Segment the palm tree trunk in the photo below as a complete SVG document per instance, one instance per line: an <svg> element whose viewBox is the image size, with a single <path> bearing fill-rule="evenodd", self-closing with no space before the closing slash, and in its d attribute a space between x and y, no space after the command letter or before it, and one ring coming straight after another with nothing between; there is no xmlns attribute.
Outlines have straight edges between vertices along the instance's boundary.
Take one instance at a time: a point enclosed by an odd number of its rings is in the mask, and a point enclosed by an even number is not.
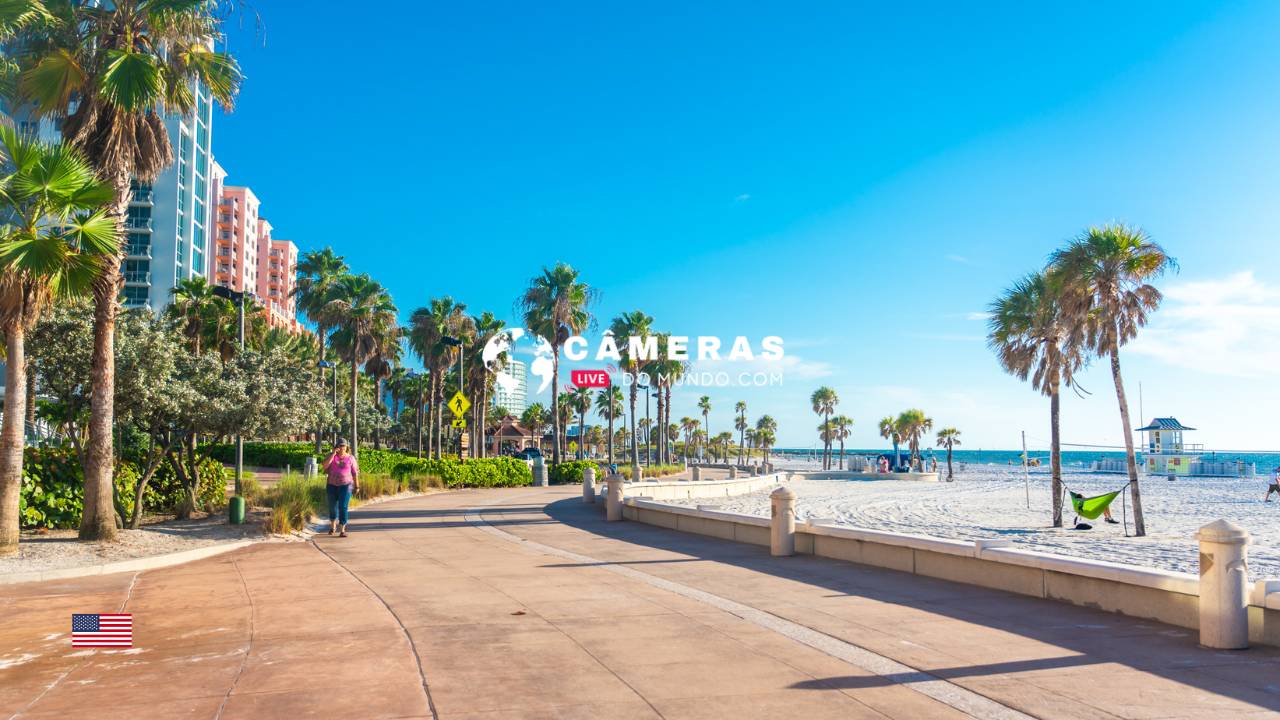
<svg viewBox="0 0 1280 720"><path fill-rule="evenodd" d="M553 363L552 396L550 411L552 418L552 434L553 438L552 453L552 464L559 464L561 455L560 432L560 414L558 402L559 392L558 384L559 378L558 374L560 345L553 345Z"/></svg>
<svg viewBox="0 0 1280 720"><path fill-rule="evenodd" d="M844 438L842 433L840 440L840 446L839 463L838 467L840 470L844 470Z"/></svg>
<svg viewBox="0 0 1280 720"><path fill-rule="evenodd" d="M638 376L633 374L633 381L629 389L630 423L631 440L630 443L631 466L635 466L639 464L636 428L636 407L638 396Z"/></svg>
<svg viewBox="0 0 1280 720"><path fill-rule="evenodd" d="M948 479L949 482L953 480L952 455L952 447L951 443L948 443L947 448L947 457Z"/></svg>
<svg viewBox="0 0 1280 720"><path fill-rule="evenodd" d="M608 404L607 413L608 425L607 450L608 456L608 461L610 465L614 465L614 417L612 397L608 396ZM607 393L612 390L612 385L605 387L605 392Z"/></svg>
<svg viewBox="0 0 1280 720"><path fill-rule="evenodd" d="M80 540L114 541L117 535L112 490L114 459L113 433L114 425L114 382L115 378L114 345L118 293L122 278L120 269L122 256L116 254L104 257L100 278L94 285L94 345L91 361L91 413L84 455L84 475L85 479L83 511L79 532ZM128 176L124 175L123 182L115 182L117 203L114 212L118 221L122 220L130 197Z"/></svg>
<svg viewBox="0 0 1280 720"><path fill-rule="evenodd" d="M359 369L358 364L353 356L351 366L351 383L350 426L351 431L350 450L353 456L357 455L359 442L358 435L358 383ZM357 341L353 339L353 354L354 356L354 347Z"/></svg>
<svg viewBox="0 0 1280 720"><path fill-rule="evenodd" d="M1063 527L1063 498L1060 431L1060 403L1059 386L1057 382L1053 382L1050 388L1051 414L1051 469L1053 498L1052 503L1052 513L1053 527Z"/></svg>
<svg viewBox="0 0 1280 720"><path fill-rule="evenodd" d="M383 382L380 376L375 379L375 405L385 418L386 410L382 403L382 388ZM381 444L379 428L375 426L373 433L373 439L376 450L381 450Z"/></svg>
<svg viewBox="0 0 1280 720"><path fill-rule="evenodd" d="M34 361L29 360L25 371L26 377L25 421L25 424L34 428L36 420L36 402L37 396L36 369Z"/></svg>
<svg viewBox="0 0 1280 720"><path fill-rule="evenodd" d="M1127 467L1130 485L1130 493L1133 506L1136 537L1145 536L1145 526L1142 508L1139 484L1129 411L1122 378L1118 353L1118 345L1113 339L1110 349L1111 368L1119 406L1126 450Z"/></svg>
<svg viewBox="0 0 1280 720"><path fill-rule="evenodd" d="M319 361L324 361L325 339L325 328L322 324L317 326L317 335L319 355ZM318 457L322 455L322 435L323 431L318 421L315 432L315 453ZM324 386L324 368L317 367L318 379L322 389ZM197 335L196 342L196 354L199 355L199 338Z"/></svg>
<svg viewBox="0 0 1280 720"><path fill-rule="evenodd" d="M25 406L27 390L24 339L25 330L20 320L7 330L7 358L5 376L6 391L4 401L3 424L0 430L0 556L14 554L18 552L20 522L19 515L20 496L23 474L24 428L23 410Z"/></svg>

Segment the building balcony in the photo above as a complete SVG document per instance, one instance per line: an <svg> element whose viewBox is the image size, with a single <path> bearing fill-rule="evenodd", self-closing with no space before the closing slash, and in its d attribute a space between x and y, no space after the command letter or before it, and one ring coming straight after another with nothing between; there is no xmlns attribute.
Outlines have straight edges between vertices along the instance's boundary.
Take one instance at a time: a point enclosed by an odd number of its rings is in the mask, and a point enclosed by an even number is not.
<svg viewBox="0 0 1280 720"><path fill-rule="evenodd" d="M152 259L151 246L148 244L138 244L130 243L126 245L126 256L130 259Z"/></svg>
<svg viewBox="0 0 1280 720"><path fill-rule="evenodd" d="M150 271L124 271L123 273L126 284L150 284Z"/></svg>
<svg viewBox="0 0 1280 720"><path fill-rule="evenodd" d="M151 207L154 203L154 193L151 189L141 190L135 190L132 196L130 206L140 206Z"/></svg>
<svg viewBox="0 0 1280 720"><path fill-rule="evenodd" d="M149 232L152 231L153 222L151 218L126 217L125 222L125 227L130 230L137 230Z"/></svg>

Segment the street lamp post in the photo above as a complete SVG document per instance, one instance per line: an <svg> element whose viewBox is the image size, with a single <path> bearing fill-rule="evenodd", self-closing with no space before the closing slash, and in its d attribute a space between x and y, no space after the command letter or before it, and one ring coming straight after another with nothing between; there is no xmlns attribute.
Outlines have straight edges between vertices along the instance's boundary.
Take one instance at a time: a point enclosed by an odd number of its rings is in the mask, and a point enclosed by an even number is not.
<svg viewBox="0 0 1280 720"><path fill-rule="evenodd" d="M243 435L238 432L235 439L236 451L234 478L234 495L240 501L230 506L230 522L234 524L244 523L244 501L242 495L243 457ZM213 288L214 295L238 304L238 332L239 350L243 353L245 346L245 299L252 293L235 291L220 285Z"/></svg>

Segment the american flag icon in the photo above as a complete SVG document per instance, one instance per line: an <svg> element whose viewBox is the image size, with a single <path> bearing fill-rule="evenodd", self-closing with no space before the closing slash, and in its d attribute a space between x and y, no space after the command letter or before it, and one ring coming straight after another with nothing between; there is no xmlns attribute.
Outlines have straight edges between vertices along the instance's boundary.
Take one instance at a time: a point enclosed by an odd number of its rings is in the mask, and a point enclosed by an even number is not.
<svg viewBox="0 0 1280 720"><path fill-rule="evenodd" d="M72 614L72 647L132 647L132 614Z"/></svg>

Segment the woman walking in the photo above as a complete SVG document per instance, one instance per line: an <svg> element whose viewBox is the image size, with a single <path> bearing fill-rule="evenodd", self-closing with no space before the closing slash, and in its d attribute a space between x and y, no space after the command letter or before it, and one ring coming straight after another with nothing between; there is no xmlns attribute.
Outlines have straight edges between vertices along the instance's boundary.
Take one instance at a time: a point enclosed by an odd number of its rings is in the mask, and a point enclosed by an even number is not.
<svg viewBox="0 0 1280 720"><path fill-rule="evenodd" d="M324 465L327 476L326 490L330 523L329 536L338 532L339 537L347 537L348 508L353 492L358 491L358 467L355 457L349 453L345 439L338 439L333 452Z"/></svg>

